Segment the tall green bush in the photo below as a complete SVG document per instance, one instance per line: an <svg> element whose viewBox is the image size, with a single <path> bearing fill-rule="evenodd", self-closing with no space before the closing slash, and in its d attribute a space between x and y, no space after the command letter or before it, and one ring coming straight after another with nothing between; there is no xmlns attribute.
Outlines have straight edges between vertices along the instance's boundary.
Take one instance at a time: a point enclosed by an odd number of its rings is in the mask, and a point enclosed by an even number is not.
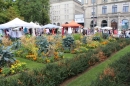
<svg viewBox="0 0 130 86"><path fill-rule="evenodd" d="M38 50L39 54L43 52L46 53L48 52L49 44L49 43L46 38L42 36L38 36L36 39L36 44L39 48L39 52Z"/></svg>
<svg viewBox="0 0 130 86"><path fill-rule="evenodd" d="M73 44L74 46L74 39L71 35L67 35L67 37L63 39L63 46L64 50L68 49L70 52L70 50L72 46Z"/></svg>
<svg viewBox="0 0 130 86"><path fill-rule="evenodd" d="M14 58L14 55L12 51L11 50L12 46L9 46L4 49L4 47L1 47L0 58L0 68L6 65L9 66L17 60Z"/></svg>

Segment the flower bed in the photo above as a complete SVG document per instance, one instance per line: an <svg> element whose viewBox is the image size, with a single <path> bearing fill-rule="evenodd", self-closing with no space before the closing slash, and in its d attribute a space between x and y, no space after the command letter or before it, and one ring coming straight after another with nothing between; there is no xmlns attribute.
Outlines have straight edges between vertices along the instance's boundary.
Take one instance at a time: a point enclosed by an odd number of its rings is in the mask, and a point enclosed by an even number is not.
<svg viewBox="0 0 130 86"><path fill-rule="evenodd" d="M91 49L94 49L99 47L100 46L104 46L108 44L110 42L116 41L115 40L114 38L110 38L107 40L105 39L104 41L103 39L99 41L93 41L92 37L88 37L84 36L84 38L82 35L78 34L79 35L75 35L73 36L69 35L65 37L62 40L61 36L55 35L57 36L50 36L42 37L44 36L38 37L29 37L31 38L23 37L21 39L21 47L15 52L15 56L18 57L26 58L27 59L42 63L50 63L58 61L63 59L64 57L64 53L69 53L73 54L84 53Z"/></svg>
<svg viewBox="0 0 130 86"><path fill-rule="evenodd" d="M65 61L61 61L57 63L49 64L47 65L45 69L36 71L33 71L33 73L22 73L24 74L20 75L19 80L10 80L9 82L5 83L4 84L2 79L0 82L0 85L2 86L6 86L7 84L14 85L34 85L51 86L57 86L66 79L76 75L84 71L91 66L98 62L100 62L104 60L114 53L118 51L126 46L130 44L130 40L128 39L119 39L121 40L116 40L118 41L108 43L106 46L103 46L93 50L89 50L85 53L80 54L73 58L69 59ZM110 51L112 52L109 52Z"/></svg>

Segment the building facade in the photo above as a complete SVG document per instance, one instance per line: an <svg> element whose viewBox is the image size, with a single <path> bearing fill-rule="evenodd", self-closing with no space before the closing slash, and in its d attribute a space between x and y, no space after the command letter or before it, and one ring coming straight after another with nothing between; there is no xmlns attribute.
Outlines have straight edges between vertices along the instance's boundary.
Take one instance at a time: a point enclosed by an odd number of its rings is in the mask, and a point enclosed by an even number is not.
<svg viewBox="0 0 130 86"><path fill-rule="evenodd" d="M77 0L50 0L50 17L51 23L55 24L60 26L60 25L71 22L73 20L75 20L75 15L79 14L83 14L83 11L81 2L80 2Z"/></svg>
<svg viewBox="0 0 130 86"><path fill-rule="evenodd" d="M84 0L84 5L85 21L85 27L88 28L92 28L96 26L104 27L109 26L107 27L112 27L114 31L115 30L128 29L130 28L130 0Z"/></svg>

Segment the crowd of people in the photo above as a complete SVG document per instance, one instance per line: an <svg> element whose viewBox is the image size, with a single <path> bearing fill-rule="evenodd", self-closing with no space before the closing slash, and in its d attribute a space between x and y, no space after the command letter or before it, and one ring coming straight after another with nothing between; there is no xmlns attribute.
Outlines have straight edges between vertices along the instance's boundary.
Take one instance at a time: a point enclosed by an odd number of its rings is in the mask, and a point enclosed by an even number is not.
<svg viewBox="0 0 130 86"><path fill-rule="evenodd" d="M119 37L124 38L130 38L130 29L126 30L120 30L122 31L118 34L120 34Z"/></svg>
<svg viewBox="0 0 130 86"><path fill-rule="evenodd" d="M64 35L78 33L82 33L84 35L89 35L94 34L98 32L99 33L105 33L109 35L109 36L113 36L114 34L114 33L113 29L108 30L110 29L99 29L97 28L93 29L93 32L92 30L88 28L89 29L84 29L83 27L81 28L64 28ZM33 31L31 27L30 29L24 28L23 27L21 28L16 29L18 30L8 29L3 30L3 32L6 36L10 36L12 38L19 38L23 36L21 35L29 34L27 35L32 35ZM43 34L52 35L57 34L61 34L62 33L62 29L57 29L59 28L55 29L51 29L45 28L47 29L36 29L34 30L35 36L41 36ZM130 29L126 30L122 30L117 32L118 37L125 38L130 38ZM2 34L1 36L3 36Z"/></svg>

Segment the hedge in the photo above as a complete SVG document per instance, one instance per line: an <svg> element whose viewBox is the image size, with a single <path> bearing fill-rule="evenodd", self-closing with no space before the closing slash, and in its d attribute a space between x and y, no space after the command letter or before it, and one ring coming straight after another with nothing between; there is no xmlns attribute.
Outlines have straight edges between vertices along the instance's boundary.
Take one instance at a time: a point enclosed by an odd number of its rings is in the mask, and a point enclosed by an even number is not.
<svg viewBox="0 0 130 86"><path fill-rule="evenodd" d="M57 63L51 63L47 65L45 69L34 71L32 73L24 72L21 74L17 80L11 80L3 79L5 80L0 80L0 86L17 86L57 86L65 80L76 75L77 75L82 72L89 68L90 66L94 65L98 62L100 62L104 60L114 53L120 50L126 46L130 44L130 39L121 39L114 42L110 43L107 45L103 47L100 47L94 50L90 50L85 53L79 54L79 55L77 54L75 58L68 59L64 61L61 61Z"/></svg>
<svg viewBox="0 0 130 86"><path fill-rule="evenodd" d="M129 53L121 57L121 59L115 62L108 67L110 68L105 69L101 75L95 80L97 81L93 81L91 85L92 86L130 86L130 51Z"/></svg>

